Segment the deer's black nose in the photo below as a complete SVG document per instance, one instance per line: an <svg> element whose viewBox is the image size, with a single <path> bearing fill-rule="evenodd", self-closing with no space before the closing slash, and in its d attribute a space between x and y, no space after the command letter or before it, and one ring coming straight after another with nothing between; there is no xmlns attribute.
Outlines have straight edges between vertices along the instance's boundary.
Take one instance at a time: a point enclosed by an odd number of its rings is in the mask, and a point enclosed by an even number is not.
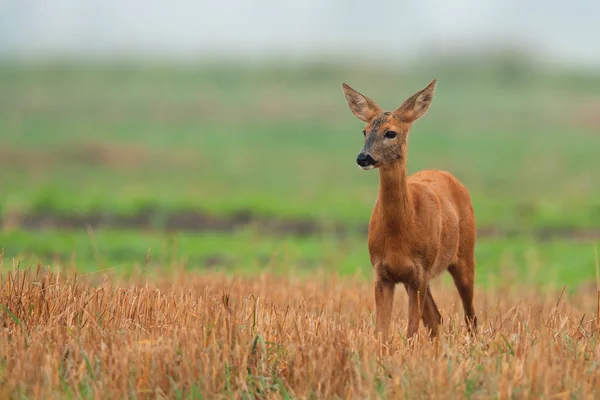
<svg viewBox="0 0 600 400"><path fill-rule="evenodd" d="M366 167L372 165L373 165L377 162L371 157L371 155L363 153L360 153L357 157L356 161L358 165L362 167Z"/></svg>

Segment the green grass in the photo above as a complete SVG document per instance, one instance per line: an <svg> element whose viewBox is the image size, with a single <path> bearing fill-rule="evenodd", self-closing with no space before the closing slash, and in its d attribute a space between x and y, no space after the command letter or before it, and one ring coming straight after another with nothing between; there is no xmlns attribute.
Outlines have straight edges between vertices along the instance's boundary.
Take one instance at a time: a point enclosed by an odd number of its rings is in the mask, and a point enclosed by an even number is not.
<svg viewBox="0 0 600 400"><path fill-rule="evenodd" d="M439 86L430 112L415 124L410 139L409 172L432 167L449 170L467 185L472 194L479 225L524 229L540 227L594 227L600 224L600 172L596 160L600 142L599 127L588 117L598 101L599 79L524 70L513 75L512 70L482 66L461 69L443 66L424 68L420 73L316 67L301 69L166 68L102 67L37 67L5 66L0 69L0 139L5 148L0 150L1 213L28 211L135 213L142 205L164 210L197 209L224 214L243 209L265 214L362 223L367 219L376 195L377 174L358 171L353 160L361 145L362 124L349 111L340 89L344 80L388 108L393 108L436 76Z"/></svg>
<svg viewBox="0 0 600 400"><path fill-rule="evenodd" d="M260 235L249 230L230 234L169 233L101 230L96 232L74 231L41 231L29 232L17 230L0 232L0 247L4 248L4 269L21 262L22 266L34 265L39 262L59 269L74 266L84 274L107 270L124 275L143 269L149 272L175 266L188 269L218 269L234 274L259 272L268 270L277 274L292 273L301 277L323 271L348 275L357 274L370 279L371 270L365 238L360 236L337 238L330 236L316 236L304 237ZM595 249L599 243L591 241L580 242L558 241L541 242L525 237L507 239L478 239L476 250L478 284L495 287L513 283L557 286L568 285L570 289L576 289L580 284L595 281L596 268Z"/></svg>
<svg viewBox="0 0 600 400"><path fill-rule="evenodd" d="M349 112L340 87L343 81L390 109L437 77L438 86L430 112L414 126L410 136L409 172L432 168L447 169L467 185L472 196L479 228L499 227L522 232L522 236L509 239L479 239L477 248L478 282L497 286L511 280L540 284L575 285L595 279L594 242L537 242L527 233L538 228L593 228L600 227L600 170L597 166L600 125L595 117L600 100L600 78L503 65L470 64L458 65L434 63L415 72L316 66L248 69L227 67L40 66L0 65L0 213L7 221L28 213L133 215L150 208L160 213L182 210L200 210L225 216L239 210L279 217L305 218L324 223L335 221L352 225L367 224L377 192L378 173L358 171L354 159L362 144L362 124ZM58 268L73 265L89 274L106 268L126 274L136 268L219 268L235 273L268 270L309 274L320 269L371 276L365 238L322 236L304 238L258 234L249 230L230 235L213 233L177 234L100 230L96 232L0 230L0 247L5 248L4 268L14 262L51 264Z"/></svg>

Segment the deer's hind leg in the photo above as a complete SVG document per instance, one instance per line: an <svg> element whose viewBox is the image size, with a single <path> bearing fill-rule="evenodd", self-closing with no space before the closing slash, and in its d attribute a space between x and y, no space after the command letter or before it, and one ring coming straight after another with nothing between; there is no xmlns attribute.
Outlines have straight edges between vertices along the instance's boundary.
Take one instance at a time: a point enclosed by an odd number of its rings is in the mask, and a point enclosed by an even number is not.
<svg viewBox="0 0 600 400"><path fill-rule="evenodd" d="M433 332L437 333L437 329L436 318L439 313L433 299L430 295L428 284L423 278L417 283L409 284L405 283L404 285L408 295L408 322L406 335L410 340L418 331L420 322L423 318L424 325Z"/></svg>
<svg viewBox="0 0 600 400"><path fill-rule="evenodd" d="M457 289L461 298L464 310L466 323L470 334L475 333L477 326L477 318L475 314L473 302L474 294L474 284L475 262L473 254L468 255L464 255L460 256L456 264L449 267L448 270L452 276Z"/></svg>
<svg viewBox="0 0 600 400"><path fill-rule="evenodd" d="M422 319L425 327L430 331L431 338L438 336L439 327L442 322L442 317L438 309L431 292L429 285L428 284L427 291L427 295L425 299L425 303L423 311Z"/></svg>
<svg viewBox="0 0 600 400"><path fill-rule="evenodd" d="M426 289L426 293L422 301L421 308L422 306L421 317L424 325L430 332L431 339L437 336L439 330L439 326L442 321L442 317L433 298L429 285L428 285ZM408 284L404 284L405 288L409 297L409 304L412 291ZM410 308L409 311L410 314Z"/></svg>

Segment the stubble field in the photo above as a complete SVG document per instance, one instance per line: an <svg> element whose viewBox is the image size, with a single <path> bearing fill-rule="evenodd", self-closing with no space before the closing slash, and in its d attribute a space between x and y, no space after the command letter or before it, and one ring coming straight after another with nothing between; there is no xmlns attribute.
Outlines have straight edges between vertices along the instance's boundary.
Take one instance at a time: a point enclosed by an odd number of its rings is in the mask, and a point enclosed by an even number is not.
<svg viewBox="0 0 600 400"><path fill-rule="evenodd" d="M198 274L174 270L166 276L149 278L139 273L125 281L98 274L78 277L73 273L54 274L42 268L3 273L0 293L3 321L0 345L3 350L0 378L3 398L25 396L36 398L433 398L592 398L598 391L599 346L598 290L587 287L572 295L560 290L536 290L515 286L476 291L476 310L480 322L477 337L468 337L458 296L454 287L437 282L432 289L444 319L442 334L432 342L422 329L415 341L407 342L403 337L406 321L406 294L396 291L391 343L382 347L373 333L372 285L366 280L321 274L308 280L267 274L250 277L228 277L218 273Z"/></svg>

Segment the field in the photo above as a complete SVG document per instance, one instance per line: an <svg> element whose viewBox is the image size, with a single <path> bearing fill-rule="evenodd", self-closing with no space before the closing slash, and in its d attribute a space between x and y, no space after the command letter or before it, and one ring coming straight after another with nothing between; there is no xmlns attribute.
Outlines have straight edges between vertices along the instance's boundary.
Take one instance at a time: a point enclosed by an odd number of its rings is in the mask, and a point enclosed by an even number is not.
<svg viewBox="0 0 600 400"><path fill-rule="evenodd" d="M164 278L136 276L116 287L111 279L53 275L43 269L5 273L0 297L6 316L0 342L4 355L1 373L3 398L20 394L43 398L54 396L84 398L458 398L594 398L598 388L598 321L588 310L597 310L598 296L595 288L572 295L512 287L476 292L481 330L475 339L467 336L457 295L452 287L436 284L433 289L446 319L441 339L433 343L423 336L409 345L402 335L406 319L405 302L396 297L393 330L397 332L389 346L381 347L373 333L372 287L366 280L319 275L310 281L264 274L251 278L228 278L220 274L193 274L174 271Z"/></svg>
<svg viewBox="0 0 600 400"><path fill-rule="evenodd" d="M101 393L113 397L294 397L420 397L421 391L434 397L585 397L597 392L597 245L600 240L600 176L597 153L600 148L600 76L537 69L513 60L468 60L463 64L433 62L417 71L319 65L251 67L212 66L56 65L0 65L0 247L3 258L0 320L2 348L7 350L0 363L0 393L36 397L93 397ZM343 81L391 109L436 77L439 84L429 113L414 125L409 141L408 172L434 168L451 171L470 189L478 227L475 307L481 322L479 337L466 339L456 291L447 275L434 284L434 294L446 321L442 338L434 345L421 337L413 350L404 341L406 295L397 289L391 354L382 354L373 334L372 274L366 244L366 226L377 192L378 174L358 170L354 161L362 143L362 124L349 111L340 87Z"/></svg>

